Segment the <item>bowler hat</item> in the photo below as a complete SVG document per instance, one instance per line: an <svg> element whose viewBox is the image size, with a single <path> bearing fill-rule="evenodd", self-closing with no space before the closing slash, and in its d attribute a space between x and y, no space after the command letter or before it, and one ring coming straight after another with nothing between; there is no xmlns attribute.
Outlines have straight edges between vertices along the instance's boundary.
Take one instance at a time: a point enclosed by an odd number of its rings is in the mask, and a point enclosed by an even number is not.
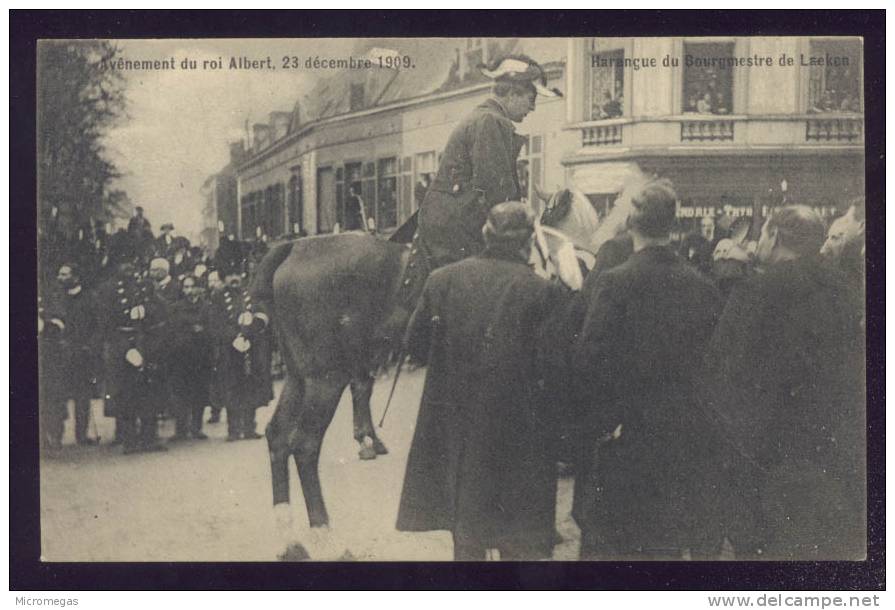
<svg viewBox="0 0 895 610"><path fill-rule="evenodd" d="M529 239L534 230L534 214L530 206L521 202L504 202L493 207L490 211L482 230L486 243L490 244L499 243L522 243Z"/></svg>

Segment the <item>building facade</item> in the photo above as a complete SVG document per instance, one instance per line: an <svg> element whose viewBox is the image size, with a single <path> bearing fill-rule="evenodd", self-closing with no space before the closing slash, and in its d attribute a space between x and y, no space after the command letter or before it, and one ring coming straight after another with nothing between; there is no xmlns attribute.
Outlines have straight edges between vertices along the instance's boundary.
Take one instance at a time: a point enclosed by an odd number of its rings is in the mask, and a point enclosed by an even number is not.
<svg viewBox="0 0 895 610"><path fill-rule="evenodd" d="M516 130L530 139L519 158L519 174L530 197L535 186L548 192L571 185L585 193L600 214L608 210L626 182L648 173L671 178L680 197L681 231L693 229L704 216L745 215L785 202L809 203L829 215L864 192L863 133L863 49L858 38L754 37L692 38L488 39L429 39L376 41L391 48L367 49L368 54L411 54L423 60L416 70L344 71L322 81L291 113L272 112L267 123L255 125L246 158L234 168L238 188L237 235L245 239L331 232L342 224L346 197L360 197L367 221L385 234L401 224L419 206L452 129L465 114L489 95L490 85L474 67L504 53L527 53L545 66L550 84L565 92L565 99L538 100L538 107Z"/></svg>
<svg viewBox="0 0 895 610"><path fill-rule="evenodd" d="M423 73L371 74L342 73L327 80L310 93L316 110L297 104L289 124L282 118L277 132L274 114L268 124L254 126L250 157L237 168L241 238L327 233L342 225L346 198L355 195L363 201L365 217L378 231L387 234L406 220L418 207L437 168L440 155L451 132L461 118L489 96L490 84L475 67L493 55L511 52L530 54L545 66L551 86L564 87L563 57L566 45L564 40L468 39L417 41L430 57ZM564 182L563 151L574 145L575 137L564 128L565 105L561 99L539 101L539 107L517 129L530 138L519 159L520 178L529 192L534 188L558 189Z"/></svg>
<svg viewBox="0 0 895 610"><path fill-rule="evenodd" d="M203 203L201 215L200 244L212 254L217 250L221 236L230 234L237 235L239 231L238 184L236 169L248 156L243 141L231 142L229 151L230 159L227 165L219 172L207 178L200 190Z"/></svg>
<svg viewBox="0 0 895 610"><path fill-rule="evenodd" d="M569 180L587 193L599 210L609 206L626 181L642 172L671 178L681 199L680 217L684 227L698 223L700 217L725 214L749 214L755 209L787 202L810 204L826 215L843 208L849 199L864 194L863 129L863 52L860 38L752 37L719 38L578 38L568 42L567 129L577 132L578 142L562 159Z"/></svg>

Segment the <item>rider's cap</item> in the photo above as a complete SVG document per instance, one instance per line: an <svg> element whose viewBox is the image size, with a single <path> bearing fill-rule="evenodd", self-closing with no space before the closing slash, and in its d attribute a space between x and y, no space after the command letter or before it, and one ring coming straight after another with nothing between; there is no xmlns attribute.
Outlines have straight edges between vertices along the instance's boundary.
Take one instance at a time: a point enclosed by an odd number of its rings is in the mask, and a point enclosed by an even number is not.
<svg viewBox="0 0 895 610"><path fill-rule="evenodd" d="M479 68L485 76L495 81L526 82L532 83L538 93L546 97L562 97L562 93L555 88L548 88L545 72L538 63L524 55L508 56L493 63L490 67L480 63Z"/></svg>

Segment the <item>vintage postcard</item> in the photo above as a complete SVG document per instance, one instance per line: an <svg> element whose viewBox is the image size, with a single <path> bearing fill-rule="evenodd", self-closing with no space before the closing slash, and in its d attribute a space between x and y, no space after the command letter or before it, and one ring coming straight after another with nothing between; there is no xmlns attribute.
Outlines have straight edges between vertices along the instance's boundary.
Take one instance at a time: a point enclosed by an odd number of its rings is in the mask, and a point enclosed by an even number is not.
<svg viewBox="0 0 895 610"><path fill-rule="evenodd" d="M867 558L864 40L846 36L543 38L45 39L37 42L38 332L40 375L40 550L44 562L295 561L587 561L852 560Z"/></svg>

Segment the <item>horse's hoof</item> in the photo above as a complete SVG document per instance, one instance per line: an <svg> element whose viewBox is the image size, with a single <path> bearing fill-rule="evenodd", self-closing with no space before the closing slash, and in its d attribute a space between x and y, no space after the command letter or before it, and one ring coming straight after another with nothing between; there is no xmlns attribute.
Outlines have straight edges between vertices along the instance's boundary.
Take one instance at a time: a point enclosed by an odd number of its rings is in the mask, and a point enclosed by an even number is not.
<svg viewBox="0 0 895 610"><path fill-rule="evenodd" d="M377 452L374 447L370 446L362 446L358 453L360 460L374 460L377 456Z"/></svg>
<svg viewBox="0 0 895 610"><path fill-rule="evenodd" d="M386 455L389 453L387 448L382 442L382 441L377 438L374 441L373 447L377 455Z"/></svg>
<svg viewBox="0 0 895 610"><path fill-rule="evenodd" d="M302 544L298 543L292 543L287 547L285 551L277 556L277 560L286 562L305 561L310 560L310 555Z"/></svg>

